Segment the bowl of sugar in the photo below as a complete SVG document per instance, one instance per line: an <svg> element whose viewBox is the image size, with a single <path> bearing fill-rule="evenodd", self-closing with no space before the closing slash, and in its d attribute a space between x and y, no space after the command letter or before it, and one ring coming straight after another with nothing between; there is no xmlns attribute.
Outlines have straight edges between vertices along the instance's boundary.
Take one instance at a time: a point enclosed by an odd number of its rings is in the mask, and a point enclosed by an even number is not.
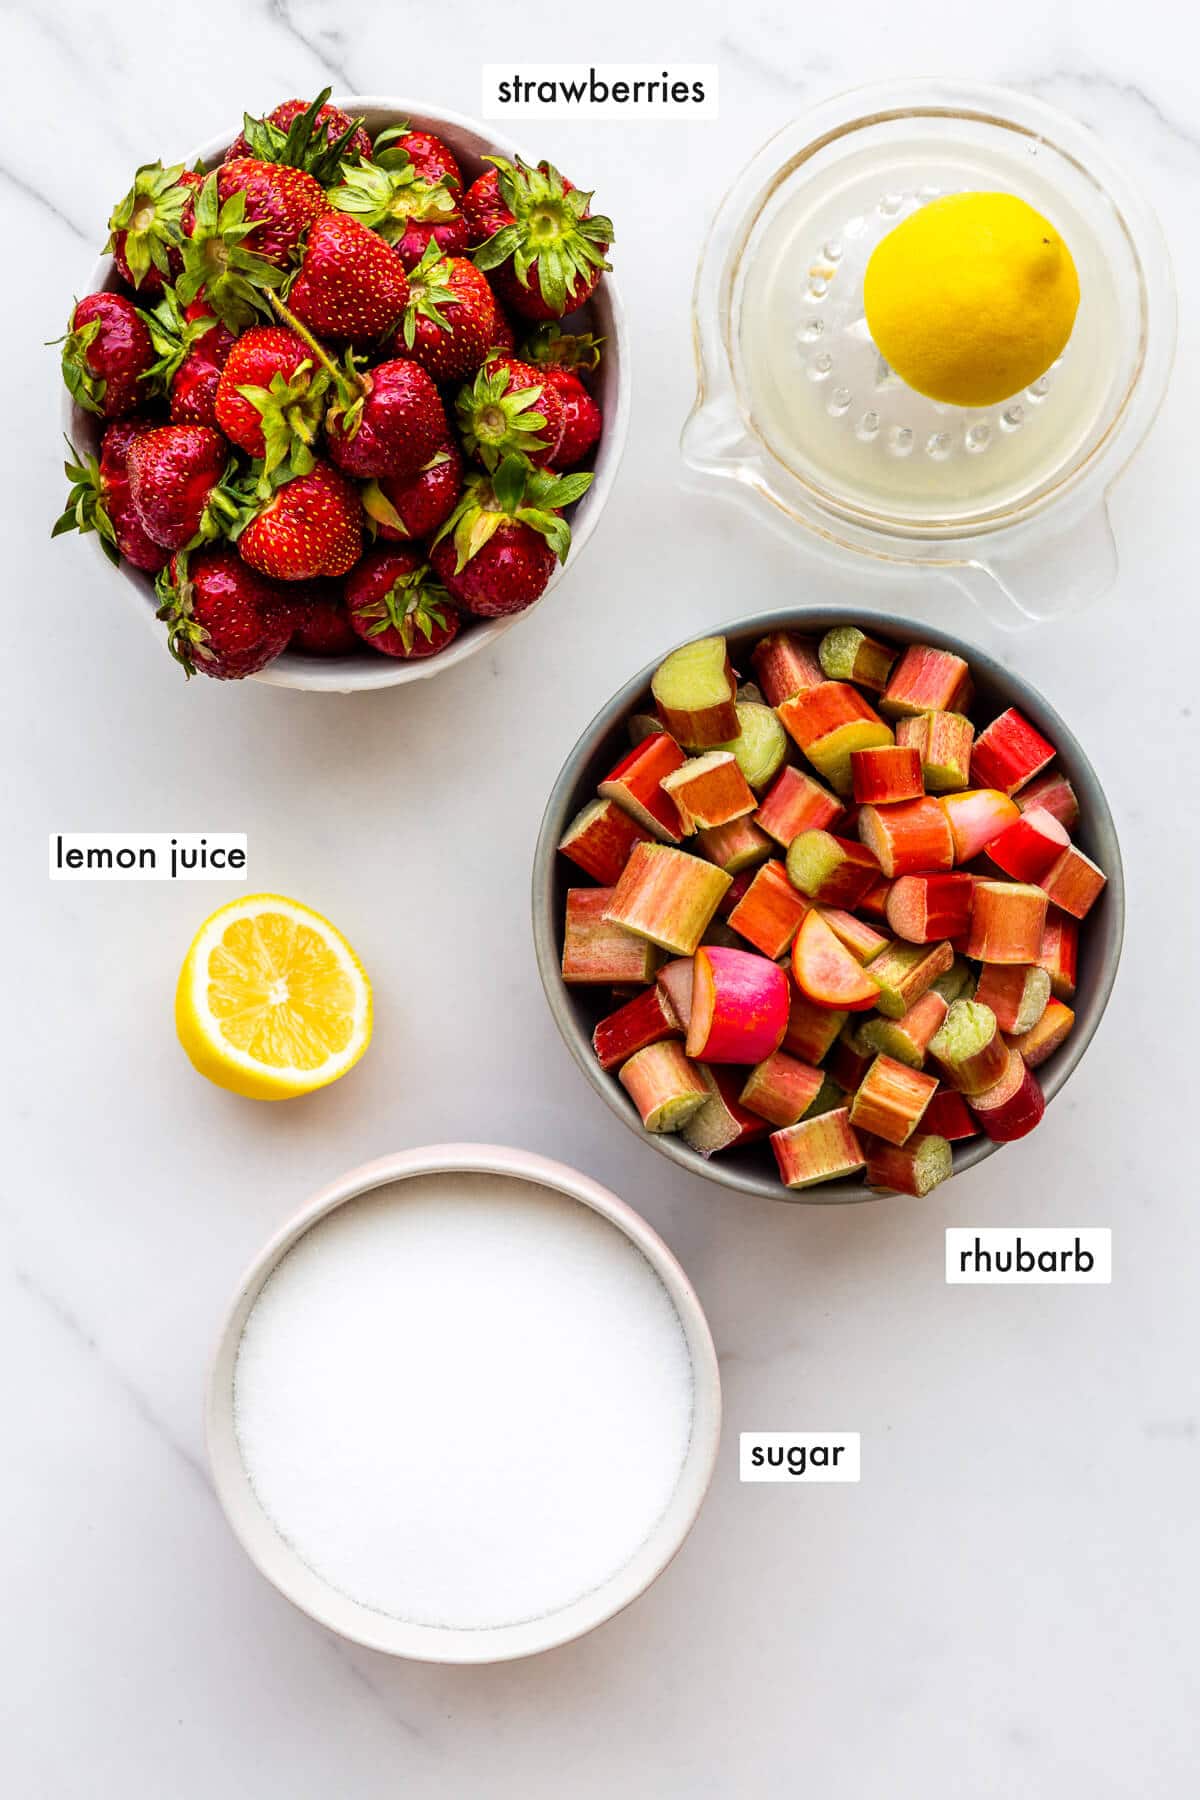
<svg viewBox="0 0 1200 1800"><path fill-rule="evenodd" d="M688 1536L711 1481L720 1435L721 1395L716 1355L701 1304L672 1252L634 1210L582 1174L526 1152L483 1144L408 1149L355 1170L317 1195L259 1254L236 1291L218 1338L207 1393L207 1441L216 1491L234 1532L258 1570L301 1610L348 1640L397 1656L438 1663L490 1663L531 1655L581 1636L625 1607L655 1581Z"/></svg>

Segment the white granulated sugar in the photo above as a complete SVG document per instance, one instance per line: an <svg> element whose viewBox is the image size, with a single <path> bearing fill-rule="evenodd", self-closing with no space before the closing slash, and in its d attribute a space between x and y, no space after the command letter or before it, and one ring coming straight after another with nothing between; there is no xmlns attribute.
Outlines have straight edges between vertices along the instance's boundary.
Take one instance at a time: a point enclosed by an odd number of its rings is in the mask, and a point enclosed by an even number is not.
<svg viewBox="0 0 1200 1800"><path fill-rule="evenodd" d="M312 1228L283 1259L262 1290L244 1328L235 1374L235 1425L244 1465L263 1509L303 1561L330 1585L377 1612L415 1623L477 1629L544 1617L595 1588L629 1562L670 1502L687 1451L692 1423L692 1368L681 1323L664 1286L638 1249L613 1225L581 1204L532 1184L492 1175L445 1174L410 1179L345 1205Z"/></svg>

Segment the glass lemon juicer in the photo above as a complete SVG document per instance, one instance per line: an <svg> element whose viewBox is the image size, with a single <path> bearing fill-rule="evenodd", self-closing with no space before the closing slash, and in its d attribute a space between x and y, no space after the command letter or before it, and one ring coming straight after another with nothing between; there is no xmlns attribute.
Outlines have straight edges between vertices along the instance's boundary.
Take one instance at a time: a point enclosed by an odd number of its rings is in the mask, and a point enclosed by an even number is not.
<svg viewBox="0 0 1200 1800"><path fill-rule="evenodd" d="M1102 594L1116 576L1117 558L1106 506L1108 490L1143 439L1161 403L1174 354L1176 303L1168 253L1156 220L1091 132L1028 96L983 86L923 80L865 88L830 101L783 129L749 164L721 205L703 252L693 300L699 394L683 435L684 460L700 483L719 482L825 553L944 571L1001 625L1017 626L1080 606ZM1054 365L1028 388L995 406L966 408L937 403L913 391L885 364L870 337L863 311L863 276L872 251L888 232L932 198L982 189L1016 193L1056 225L1076 261L1082 294L1072 337Z"/></svg>

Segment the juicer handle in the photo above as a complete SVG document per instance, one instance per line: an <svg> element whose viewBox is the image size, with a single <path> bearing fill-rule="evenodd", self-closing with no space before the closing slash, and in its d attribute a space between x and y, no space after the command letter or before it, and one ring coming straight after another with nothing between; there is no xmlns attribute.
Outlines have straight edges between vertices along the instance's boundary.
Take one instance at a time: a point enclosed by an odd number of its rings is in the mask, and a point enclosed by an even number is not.
<svg viewBox="0 0 1200 1800"><path fill-rule="evenodd" d="M1000 630L1018 630L1074 612L1102 597L1115 582L1119 561L1106 503L1103 499L1064 525L1057 526L1054 536L1015 550L999 550L948 570L954 581Z"/></svg>

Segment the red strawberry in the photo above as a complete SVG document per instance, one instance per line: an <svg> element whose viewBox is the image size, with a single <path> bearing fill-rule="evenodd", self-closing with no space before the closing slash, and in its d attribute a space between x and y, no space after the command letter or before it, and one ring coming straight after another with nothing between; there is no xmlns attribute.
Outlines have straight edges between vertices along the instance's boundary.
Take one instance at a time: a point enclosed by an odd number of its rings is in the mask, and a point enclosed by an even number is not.
<svg viewBox="0 0 1200 1800"><path fill-rule="evenodd" d="M409 276L409 297L401 327L389 345L393 355L413 357L437 381L458 380L478 368L492 342L496 308L487 279L467 258L446 258L432 244Z"/></svg>
<svg viewBox="0 0 1200 1800"><path fill-rule="evenodd" d="M210 501L230 458L228 444L219 432L202 426L166 425L140 434L128 448L127 465L131 499L148 537L170 551L188 546L205 525Z"/></svg>
<svg viewBox="0 0 1200 1800"><path fill-rule="evenodd" d="M281 326L251 328L236 340L223 368L216 394L216 421L231 441L253 457L265 459L267 475L290 456L295 474L312 466L310 447L320 426L331 378L315 361L312 351L296 333Z"/></svg>
<svg viewBox="0 0 1200 1800"><path fill-rule="evenodd" d="M469 241L467 224L458 208L455 192L442 183L423 180L409 160L391 161L385 156L384 162L374 161L346 171L342 182L328 193L330 205L375 231L395 248L406 270L416 267L432 241L448 256L465 252Z"/></svg>
<svg viewBox="0 0 1200 1800"><path fill-rule="evenodd" d="M506 457L492 477L481 474L469 476L460 502L439 533L430 554L430 565L456 602L478 616L498 617L522 611L542 595L557 559L565 562L571 534L561 510L584 493L593 478L585 473L561 477L530 468L518 455Z"/></svg>
<svg viewBox="0 0 1200 1800"><path fill-rule="evenodd" d="M372 648L392 657L415 659L434 655L446 648L458 633L460 621L444 588L432 581L424 550L370 550L345 582L345 598L351 625L360 638Z"/></svg>
<svg viewBox="0 0 1200 1800"><path fill-rule="evenodd" d="M342 656L358 650L359 638L352 626L340 590L340 584L333 582L316 582L300 585L293 598L292 610L294 627L290 648L313 656Z"/></svg>
<svg viewBox="0 0 1200 1800"><path fill-rule="evenodd" d="M293 98L280 104L261 120L246 116L245 129L234 141L223 160L227 162L246 156L306 169L325 185L338 178L341 161L371 157L372 142L360 119L354 120L340 109L326 103L330 91L327 87L312 103Z"/></svg>
<svg viewBox="0 0 1200 1800"><path fill-rule="evenodd" d="M484 239L474 256L478 267L493 274L494 289L506 305L523 317L541 320L558 318L582 305L594 291L602 271L610 266L605 259L614 232L610 219L589 213L590 194L576 189L549 163L530 166L493 157L496 170L479 178L463 199L464 210L475 237Z"/></svg>
<svg viewBox="0 0 1200 1800"><path fill-rule="evenodd" d="M147 535L130 497L126 465L129 448L138 436L152 428L145 419L122 419L109 425L103 435L99 460L91 456L82 456L70 445L74 461L65 465L71 487L66 508L53 528L52 537L72 529L85 533L98 531L103 549L115 563L121 556L134 566L155 573L169 560L169 553L153 542Z"/></svg>
<svg viewBox="0 0 1200 1800"><path fill-rule="evenodd" d="M184 306L203 299L207 309L235 332L256 321L268 309L262 294L282 283L290 255L313 212L314 196L324 208L324 193L312 177L302 172L242 158L208 175L197 192L190 219L185 219L182 272L175 284L176 296Z"/></svg>
<svg viewBox="0 0 1200 1800"><path fill-rule="evenodd" d="M139 312L159 356L147 376L168 390L172 423L210 425L216 424L214 405L220 370L235 340L233 333L215 319L202 300L181 308L174 288L166 287L153 309Z"/></svg>
<svg viewBox="0 0 1200 1800"><path fill-rule="evenodd" d="M333 337L367 345L394 328L405 307L409 287L402 264L385 241L356 219L340 212L327 211L311 225L301 267L288 295L291 312L320 337Z"/></svg>
<svg viewBox="0 0 1200 1800"><path fill-rule="evenodd" d="M117 204L109 220L110 236L106 248L112 253L119 274L146 299L162 294L165 282L173 282L183 270L180 246L193 203L193 190L201 184L203 177L181 164L166 168L159 161L137 169L131 191Z"/></svg>
<svg viewBox="0 0 1200 1800"><path fill-rule="evenodd" d="M321 576L342 576L359 560L362 544L362 509L356 487L332 465L318 460L310 471L282 483L265 503L255 510L236 538L239 555L253 568L279 581L309 581Z"/></svg>
<svg viewBox="0 0 1200 1800"><path fill-rule="evenodd" d="M245 238L246 249L283 268L296 255L302 234L327 208L325 193L314 177L305 170L248 158L238 158L222 164L216 172L218 198L222 206L239 192L245 195L244 219L255 221L255 229Z"/></svg>
<svg viewBox="0 0 1200 1800"><path fill-rule="evenodd" d="M567 469L574 467L587 455L599 439L603 423L602 411L585 386L582 377L594 371L599 363L601 344L590 334L563 334L555 324L546 324L537 328L522 349L522 356L536 367L561 398L564 409L564 433L554 460L556 468Z"/></svg>
<svg viewBox="0 0 1200 1800"><path fill-rule="evenodd" d="M462 461L455 444L451 438L434 453L427 464L414 475L403 477L382 477L367 484L362 494L363 504L379 538L390 541L430 538L449 516L462 492Z"/></svg>
<svg viewBox="0 0 1200 1800"><path fill-rule="evenodd" d="M506 353L490 354L471 384L462 387L456 400L456 415L464 451L492 470L509 454L521 454L537 467L553 463L565 426L563 403L541 371Z"/></svg>
<svg viewBox="0 0 1200 1800"><path fill-rule="evenodd" d="M76 405L102 417L113 418L127 414L152 396L153 388L141 379L155 361L150 333L131 301L115 293L102 292L84 297L74 308L68 333L63 340L62 371L65 383Z"/></svg>
<svg viewBox="0 0 1200 1800"><path fill-rule="evenodd" d="M228 547L217 547L191 554L179 551L159 575L156 586L160 601L158 617L168 624L168 646L189 677L198 672L216 679L237 679L252 675L272 661L286 646L292 633L292 614L289 596L254 572Z"/></svg>
<svg viewBox="0 0 1200 1800"><path fill-rule="evenodd" d="M344 471L361 478L415 475L446 440L449 430L445 411L433 381L417 363L397 358L353 375L353 387L348 380L326 416L326 432L329 455Z"/></svg>
<svg viewBox="0 0 1200 1800"><path fill-rule="evenodd" d="M461 172L453 152L440 138L429 132L397 126L380 133L375 142L373 155L377 163L403 165L402 159L407 158L420 179L434 183L442 181L458 188L462 186Z"/></svg>

